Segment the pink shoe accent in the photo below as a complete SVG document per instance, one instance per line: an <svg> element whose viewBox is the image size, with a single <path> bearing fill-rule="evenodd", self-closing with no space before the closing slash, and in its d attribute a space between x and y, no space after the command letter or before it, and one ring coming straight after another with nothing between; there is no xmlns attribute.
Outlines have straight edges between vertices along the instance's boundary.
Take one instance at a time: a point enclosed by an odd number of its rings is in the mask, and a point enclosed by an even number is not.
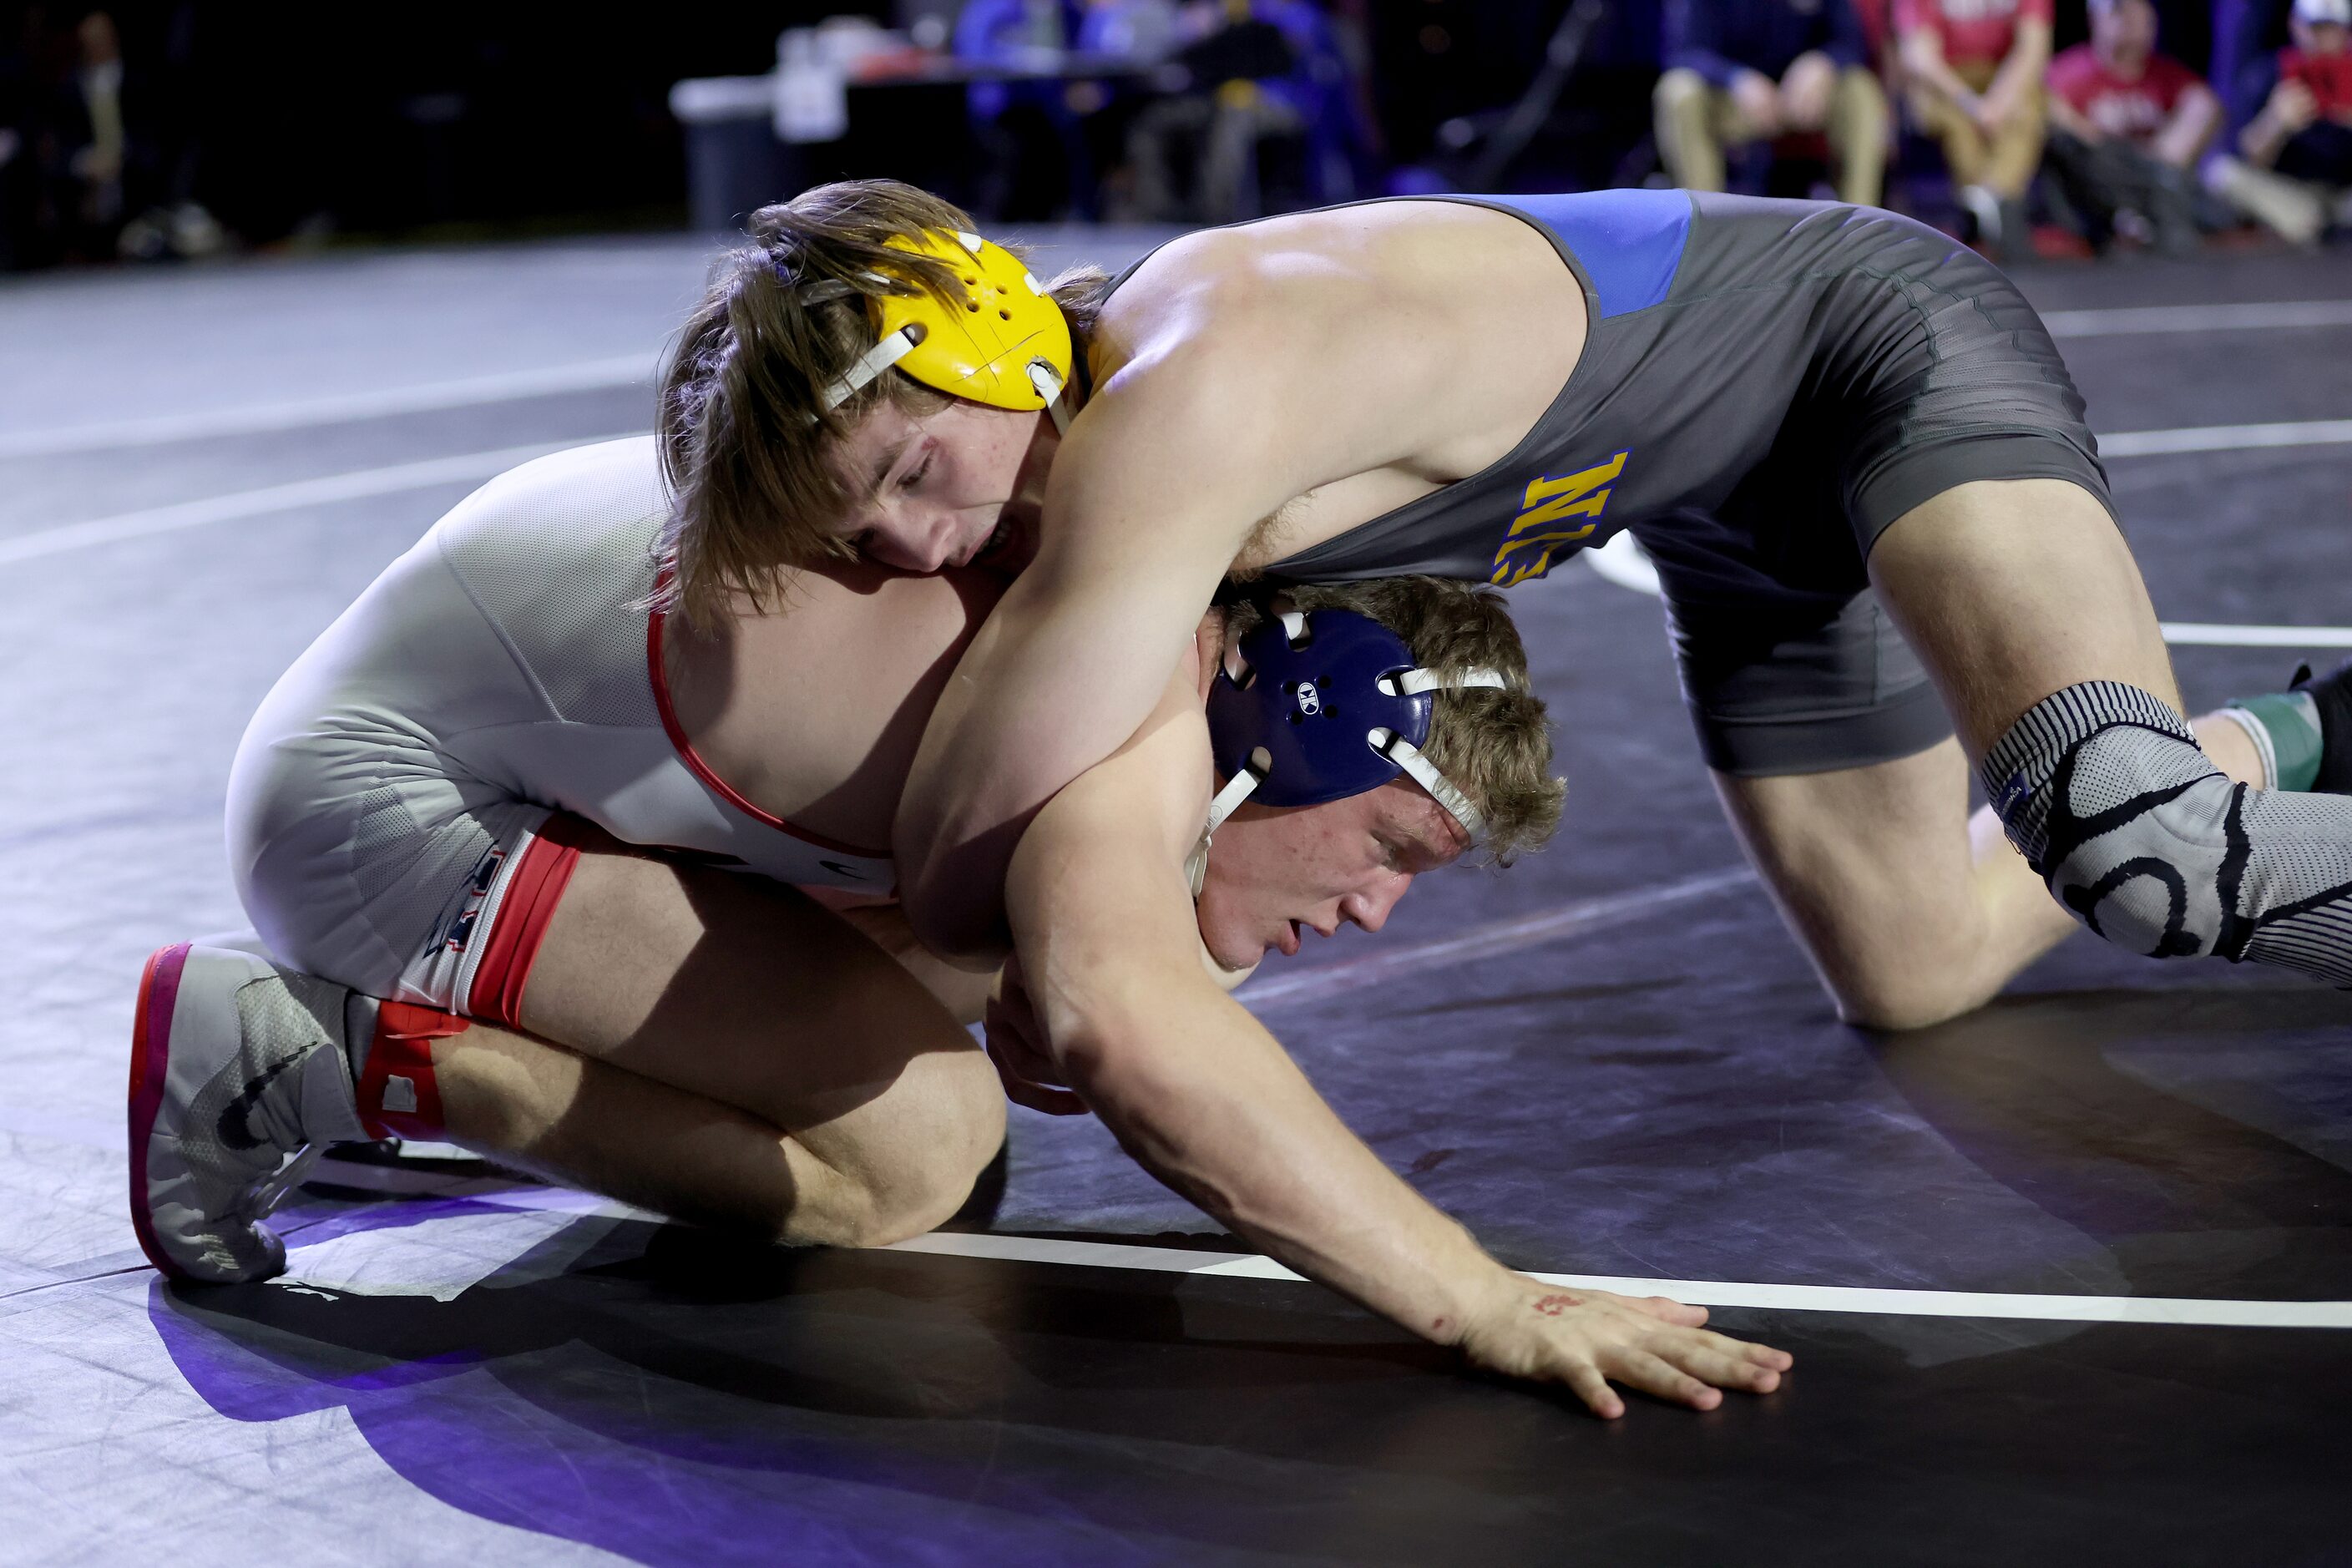
<svg viewBox="0 0 2352 1568"><path fill-rule="evenodd" d="M189 1277L171 1261L154 1236L148 1208L148 1146L167 1084L171 1030L181 978L192 944L184 942L165 947L150 956L142 972L135 1008L129 1077L128 1112L131 1219L142 1250L155 1268L173 1279Z"/></svg>

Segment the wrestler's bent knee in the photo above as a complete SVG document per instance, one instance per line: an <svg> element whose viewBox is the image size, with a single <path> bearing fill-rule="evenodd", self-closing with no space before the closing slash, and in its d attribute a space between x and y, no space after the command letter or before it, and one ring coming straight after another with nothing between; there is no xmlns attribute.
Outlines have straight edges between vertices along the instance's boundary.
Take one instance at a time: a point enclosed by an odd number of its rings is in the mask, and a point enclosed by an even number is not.
<svg viewBox="0 0 2352 1568"><path fill-rule="evenodd" d="M875 1148L843 1156L834 1169L841 1184L822 1204L795 1204L795 1212L782 1217L781 1238L790 1243L862 1247L885 1246L929 1232L954 1215L970 1196L979 1178L1004 1141L1005 1115L1002 1087L982 1052L972 1050L924 1058L922 1094L887 1112L888 1122Z"/></svg>
<svg viewBox="0 0 2352 1568"><path fill-rule="evenodd" d="M1973 965L1910 965L1897 973L1843 977L1827 983L1842 1022L1857 1028L1893 1032L1922 1028L1943 1023L1984 1005L1999 987L1979 977Z"/></svg>

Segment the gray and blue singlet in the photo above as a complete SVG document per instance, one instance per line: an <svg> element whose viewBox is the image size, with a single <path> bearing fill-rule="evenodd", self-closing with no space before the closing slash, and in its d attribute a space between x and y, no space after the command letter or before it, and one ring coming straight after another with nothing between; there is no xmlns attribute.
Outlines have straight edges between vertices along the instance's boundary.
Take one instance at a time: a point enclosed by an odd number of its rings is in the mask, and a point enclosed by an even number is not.
<svg viewBox="0 0 2352 1568"><path fill-rule="evenodd" d="M1926 674L1871 594L1864 562L1878 533L1919 503L1969 480L2047 477L2074 481L2113 509L2080 397L2041 321L2003 274L1952 239L1911 220L1871 208L1675 191L1624 190L1545 196L1441 198L1512 214L1544 234L1584 288L1590 320L1585 347L1565 386L1511 453L1485 470L1272 565L1270 581L1325 581L1423 573L1509 585L1541 576L1620 531L1630 530L1659 568L1685 691L1709 763L1735 774L1793 773L1861 765L1917 752L1950 732Z"/></svg>

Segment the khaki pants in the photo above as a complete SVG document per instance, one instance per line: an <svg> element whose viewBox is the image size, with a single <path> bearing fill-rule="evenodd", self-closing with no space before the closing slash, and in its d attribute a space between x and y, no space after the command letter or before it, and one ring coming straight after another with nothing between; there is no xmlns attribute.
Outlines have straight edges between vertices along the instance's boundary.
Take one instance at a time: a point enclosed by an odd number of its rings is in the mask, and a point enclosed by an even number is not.
<svg viewBox="0 0 2352 1568"><path fill-rule="evenodd" d="M1656 140L1673 183L1688 189L1720 191L1725 187L1725 149L1760 140L1726 90L1713 87L1695 71L1677 68L1663 74L1654 93ZM1874 75L1860 68L1839 70L1832 89L1824 130L1834 163L1839 198L1860 205L1881 204L1889 137L1888 102Z"/></svg>
<svg viewBox="0 0 2352 1568"><path fill-rule="evenodd" d="M1924 88L1915 86L1909 96L1911 112L1922 130L1940 142L1955 185L1981 185L2004 201L2021 199L2040 164L2045 135L2045 105L2042 88L2037 83L1997 136L1989 139L1978 125L1948 100ZM1999 71L1999 61L1952 62L1952 70L1975 92L1986 91Z"/></svg>

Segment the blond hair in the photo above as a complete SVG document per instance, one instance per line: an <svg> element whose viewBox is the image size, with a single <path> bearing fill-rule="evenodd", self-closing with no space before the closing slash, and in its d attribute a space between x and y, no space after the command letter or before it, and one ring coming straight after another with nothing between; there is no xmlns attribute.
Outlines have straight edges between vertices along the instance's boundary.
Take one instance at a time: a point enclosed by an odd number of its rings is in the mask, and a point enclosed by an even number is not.
<svg viewBox="0 0 2352 1568"><path fill-rule="evenodd" d="M1540 847L1558 828L1565 796L1565 782L1552 775L1552 744L1545 703L1531 691L1525 647L1499 593L1484 585L1427 576L1402 576L1353 582L1292 585L1278 596L1300 612L1336 607L1365 615L1399 634L1420 664L1447 677L1482 667L1502 674L1506 689L1441 689L1435 692L1429 741L1423 751L1440 773L1465 794L1486 820L1485 851L1494 864L1507 865L1520 853ZM1228 636L1244 635L1265 615L1258 604L1244 602L1227 607Z"/></svg>

